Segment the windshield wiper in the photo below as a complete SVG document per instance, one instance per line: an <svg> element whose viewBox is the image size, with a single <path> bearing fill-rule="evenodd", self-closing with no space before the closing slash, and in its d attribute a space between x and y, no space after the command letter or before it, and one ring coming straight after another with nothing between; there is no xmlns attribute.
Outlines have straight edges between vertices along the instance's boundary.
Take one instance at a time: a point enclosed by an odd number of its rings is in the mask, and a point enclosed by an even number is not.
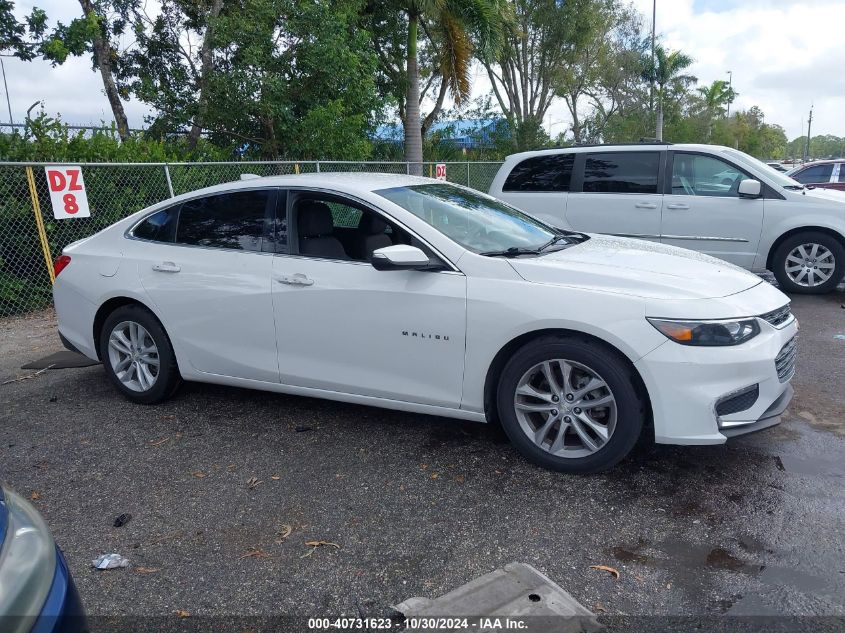
<svg viewBox="0 0 845 633"><path fill-rule="evenodd" d="M520 247L510 247L503 250L481 252L480 255L487 256L516 257L522 255L536 255L540 254L540 249L532 249Z"/></svg>

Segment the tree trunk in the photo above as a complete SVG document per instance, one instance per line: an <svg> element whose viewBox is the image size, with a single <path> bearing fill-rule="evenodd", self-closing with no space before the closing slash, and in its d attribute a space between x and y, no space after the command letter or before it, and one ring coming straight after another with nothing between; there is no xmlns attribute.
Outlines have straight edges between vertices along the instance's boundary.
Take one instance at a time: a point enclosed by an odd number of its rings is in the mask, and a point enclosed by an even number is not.
<svg viewBox="0 0 845 633"><path fill-rule="evenodd" d="M418 16L411 14L409 18L407 49L407 86L405 116L404 121L404 141L405 159L409 164L409 173L416 175L422 175L423 169L422 163L423 157L419 99L420 91L417 58L417 38Z"/></svg>
<svg viewBox="0 0 845 633"><path fill-rule="evenodd" d="M212 70L213 60L212 38L213 34L213 22L219 15L222 8L223 0L214 0L211 10L207 18L206 30L200 54L201 60L199 83L198 111L194 118L192 126L187 138L187 145L190 150L195 149L201 134L207 109L207 80Z"/></svg>
<svg viewBox="0 0 845 633"><path fill-rule="evenodd" d="M92 46L96 65L100 72L103 81L105 92L111 107L120 139L124 141L128 139L130 135L128 122L122 102L113 76L112 57L114 53L110 43L103 36L104 30L98 28L92 42ZM96 13L92 0L80 0L80 4L85 15Z"/></svg>

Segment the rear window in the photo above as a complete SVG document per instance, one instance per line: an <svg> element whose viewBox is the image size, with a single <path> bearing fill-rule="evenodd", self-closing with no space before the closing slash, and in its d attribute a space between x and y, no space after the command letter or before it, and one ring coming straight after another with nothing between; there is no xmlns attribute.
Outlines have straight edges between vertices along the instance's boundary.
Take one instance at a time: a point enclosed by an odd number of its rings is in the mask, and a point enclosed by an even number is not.
<svg viewBox="0 0 845 633"><path fill-rule="evenodd" d="M554 154L533 157L522 161L515 166L508 176L503 186L503 191L530 192L569 192L574 160L574 154Z"/></svg>
<svg viewBox="0 0 845 633"><path fill-rule="evenodd" d="M135 228L132 232L133 237L147 240L161 242L173 242L174 238L175 221L178 209L178 206L159 211L149 216L139 224Z"/></svg>
<svg viewBox="0 0 845 633"><path fill-rule="evenodd" d="M649 152L605 152L586 155L583 189L584 192L595 193L623 193L656 194L658 190L658 176L660 152L653 151Z"/></svg>
<svg viewBox="0 0 845 633"><path fill-rule="evenodd" d="M264 190L253 190L236 192L200 198L184 203L180 212L176 237L176 241L181 244L255 251L261 250L261 242L264 232L266 211L270 193Z"/></svg>

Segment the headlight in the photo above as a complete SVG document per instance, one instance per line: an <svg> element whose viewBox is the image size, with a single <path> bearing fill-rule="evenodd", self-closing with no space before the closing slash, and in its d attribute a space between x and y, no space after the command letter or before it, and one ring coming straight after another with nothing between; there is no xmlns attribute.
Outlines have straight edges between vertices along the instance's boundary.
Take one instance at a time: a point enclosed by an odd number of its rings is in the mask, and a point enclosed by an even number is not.
<svg viewBox="0 0 845 633"><path fill-rule="evenodd" d="M5 539L0 550L0 617L4 622L3 630L12 633L29 631L40 612L53 582L56 564L56 550L54 542L44 521L32 505L13 492L0 488L0 499L5 492L5 509L9 512ZM0 503L0 511L4 510Z"/></svg>
<svg viewBox="0 0 845 633"><path fill-rule="evenodd" d="M655 318L646 318L650 323L663 334L672 340L680 344L694 346L729 346L738 345L753 338L761 331L756 318L729 320L674 320Z"/></svg>

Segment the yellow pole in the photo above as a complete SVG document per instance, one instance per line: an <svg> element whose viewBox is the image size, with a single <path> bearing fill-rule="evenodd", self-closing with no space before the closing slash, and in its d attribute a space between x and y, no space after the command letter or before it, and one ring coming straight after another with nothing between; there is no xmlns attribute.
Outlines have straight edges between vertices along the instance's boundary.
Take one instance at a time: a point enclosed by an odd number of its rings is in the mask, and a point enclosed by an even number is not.
<svg viewBox="0 0 845 633"><path fill-rule="evenodd" d="M53 262L41 212L33 171L31 166L27 166L26 171L36 224L49 276L51 280L51 284L55 282L55 275L53 266Z"/></svg>
<svg viewBox="0 0 845 633"><path fill-rule="evenodd" d="M300 174L300 168L299 163L296 163L295 166L295 174Z"/></svg>

